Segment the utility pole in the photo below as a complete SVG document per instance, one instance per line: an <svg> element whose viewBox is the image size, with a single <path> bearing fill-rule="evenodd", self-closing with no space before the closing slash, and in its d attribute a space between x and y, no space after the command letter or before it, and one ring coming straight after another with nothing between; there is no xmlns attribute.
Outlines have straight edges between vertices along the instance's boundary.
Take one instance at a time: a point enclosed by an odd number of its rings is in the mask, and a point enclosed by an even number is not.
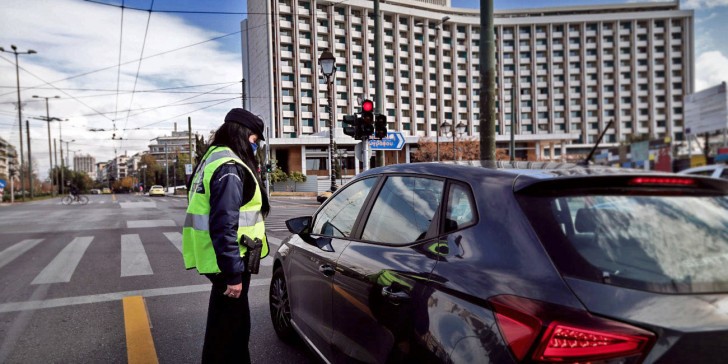
<svg viewBox="0 0 728 364"><path fill-rule="evenodd" d="M50 125L51 119L49 115L49 100L51 97L42 97L37 95L33 95L33 98L41 98L45 99L46 109L46 118L48 130L48 136L49 156L51 184L51 191L53 198L56 195L54 186L55 178L52 172L53 170L53 164L51 144L51 129ZM57 96L52 97L57 99L61 97L56 95Z"/></svg>
<svg viewBox="0 0 728 364"><path fill-rule="evenodd" d="M479 71L480 77L480 91L479 95L480 121L480 160L496 161L495 110L495 54L493 12L493 0L480 0L481 16L481 38L479 47L480 61Z"/></svg>
<svg viewBox="0 0 728 364"><path fill-rule="evenodd" d="M384 95L383 57L382 34L382 18L380 10L380 0L374 0L374 26L375 30L374 39L375 61L375 115L383 113L385 100ZM384 150L378 150L376 153L376 167L384 166ZM365 160L365 166L368 166L370 160ZM365 141L364 147L368 148L368 141Z"/></svg>
<svg viewBox="0 0 728 364"><path fill-rule="evenodd" d="M509 151L510 161L513 162L515 161L515 128L516 112L515 99L516 101L515 94L515 82L511 89L511 114L510 137L510 149Z"/></svg>
<svg viewBox="0 0 728 364"><path fill-rule="evenodd" d="M57 168L58 166L58 158L57 149L56 140L54 137L53 142L53 151L55 162L54 164ZM58 181L59 189L58 193L62 194L62 183L60 180Z"/></svg>
<svg viewBox="0 0 728 364"><path fill-rule="evenodd" d="M30 121L26 120L26 133L27 137L28 155L28 174L30 194L30 197L31 201L34 197L33 184L32 163L31 146L30 139L29 122Z"/></svg>
<svg viewBox="0 0 728 364"><path fill-rule="evenodd" d="M242 108L245 109L246 109L246 81L244 77L242 80Z"/></svg>
<svg viewBox="0 0 728 364"><path fill-rule="evenodd" d="M18 54L34 54L38 52L30 49L25 52L17 52L17 48L15 45L11 45L12 52L11 51L7 51L2 47L0 47L0 52L12 53L13 53L15 57L16 75L16 79L18 107L19 136L20 144L20 150L21 168L19 168L21 186L20 190L23 191L24 187L23 170L22 166L23 164L23 143L22 120L22 109L20 89L19 76L19 67ZM25 197L24 192L21 192L22 200L25 201Z"/></svg>
<svg viewBox="0 0 728 364"><path fill-rule="evenodd" d="M192 137L191 122L191 118L192 117L188 116L188 133L189 149L190 161L189 163L194 166L194 161L193 154L194 156L193 147Z"/></svg>
<svg viewBox="0 0 728 364"><path fill-rule="evenodd" d="M169 169L168 156L167 145L166 141L164 145L165 157L165 193L167 192L168 186L168 179Z"/></svg>

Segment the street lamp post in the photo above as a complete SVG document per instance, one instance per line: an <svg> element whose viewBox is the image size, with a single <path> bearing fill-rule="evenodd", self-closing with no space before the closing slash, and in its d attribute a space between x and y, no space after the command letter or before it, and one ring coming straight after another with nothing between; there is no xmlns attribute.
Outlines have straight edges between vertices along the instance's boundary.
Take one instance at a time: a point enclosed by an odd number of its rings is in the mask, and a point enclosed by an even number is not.
<svg viewBox="0 0 728 364"><path fill-rule="evenodd" d="M464 134L468 125L465 124L461 122L463 121L459 122L455 128L458 135L458 136L462 138L462 134ZM455 133L453 133L453 146L455 149ZM457 159L460 160L463 158L461 157Z"/></svg>
<svg viewBox="0 0 728 364"><path fill-rule="evenodd" d="M38 52L30 49L25 52L18 52L16 45L11 45L12 51L7 51L2 47L0 47L0 52L13 53L15 57L16 75L16 79L18 107L19 134L20 146L20 150L21 168L19 168L20 174L20 180L21 186L20 190L23 191L24 186L23 171L22 164L23 166L23 142L22 119L22 111L20 90L19 75L19 67L18 54L34 54ZM24 192L21 194L23 201L25 201Z"/></svg>
<svg viewBox="0 0 728 364"><path fill-rule="evenodd" d="M57 100L61 96L46 97L42 97L37 95L33 95L33 98L41 98L45 99L46 109L46 117L48 133L49 158L50 165L49 163L51 182L51 186L52 196L56 197L55 196L54 180L55 180L53 173L53 165L51 143L51 129L50 125L51 119L49 115L49 104L48 100L51 98L56 98Z"/></svg>
<svg viewBox="0 0 728 364"><path fill-rule="evenodd" d="M333 168L333 137L335 125L333 118L332 97L331 84L333 83L332 76L334 76L336 66L336 62L335 58L331 52L326 49L321 55L319 59L320 68L323 75L325 75L328 94L329 128L329 171L331 183L330 187L330 191L333 192L336 190L335 179Z"/></svg>
<svg viewBox="0 0 728 364"><path fill-rule="evenodd" d="M450 133L451 127L452 125L448 122L446 121L441 124L440 124L438 129L441 130L442 130L443 135L448 135L446 134ZM455 148L453 144L453 159L454 161L455 159ZM454 131L453 133L453 142L454 144ZM438 161L439 159L439 153L438 155Z"/></svg>
<svg viewBox="0 0 728 364"><path fill-rule="evenodd" d="M143 182L142 187L143 185L143 189L145 189L147 188L146 183L146 168L147 168L145 164L141 166Z"/></svg>

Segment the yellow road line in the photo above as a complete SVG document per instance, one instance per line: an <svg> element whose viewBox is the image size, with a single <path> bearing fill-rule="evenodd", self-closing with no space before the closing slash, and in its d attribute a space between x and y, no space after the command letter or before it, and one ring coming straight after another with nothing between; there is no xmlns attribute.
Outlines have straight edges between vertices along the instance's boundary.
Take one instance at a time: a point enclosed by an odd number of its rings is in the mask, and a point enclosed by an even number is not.
<svg viewBox="0 0 728 364"><path fill-rule="evenodd" d="M125 326L128 364L152 363L157 364L158 360L151 332L150 325L144 301L142 296L130 296L122 298L123 305Z"/></svg>

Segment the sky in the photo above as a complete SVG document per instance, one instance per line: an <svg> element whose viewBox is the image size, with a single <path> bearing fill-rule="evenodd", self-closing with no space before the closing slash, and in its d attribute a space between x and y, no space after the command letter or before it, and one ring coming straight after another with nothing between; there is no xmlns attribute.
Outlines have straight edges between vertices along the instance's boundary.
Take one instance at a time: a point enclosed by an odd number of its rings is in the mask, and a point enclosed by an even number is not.
<svg viewBox="0 0 728 364"><path fill-rule="evenodd" d="M45 100L32 96L49 97L49 116L66 120L50 122L51 138L67 140L70 154L90 154L99 162L110 160L117 154L132 154L146 149L154 137L170 134L176 122L178 130L186 130L188 115L192 120L193 131L206 135L218 126L228 109L241 106L240 94L242 74L239 22L244 19L247 6L244 0L223 0L209 1L187 0L4 0L0 6L0 47L10 50L10 44L17 45L18 51L35 50L36 54L19 56L23 130L25 135L25 119L29 120L34 168L43 180L49 168L48 123L38 119L46 116ZM728 33L728 0L681 0L681 7L695 10L695 29L696 89L700 90L728 80L728 44L721 36ZM0 53L0 136L18 148L19 142L15 59L12 53ZM523 8L632 2L628 0L495 0L495 10ZM480 0L452 0L453 7L479 8ZM215 12L211 14L168 12L164 11Z"/></svg>

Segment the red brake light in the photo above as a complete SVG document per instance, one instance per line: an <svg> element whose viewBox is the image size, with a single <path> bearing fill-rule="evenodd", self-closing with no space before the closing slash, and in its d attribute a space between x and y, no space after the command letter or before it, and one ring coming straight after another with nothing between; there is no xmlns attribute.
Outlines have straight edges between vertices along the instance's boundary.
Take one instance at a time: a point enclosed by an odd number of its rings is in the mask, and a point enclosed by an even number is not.
<svg viewBox="0 0 728 364"><path fill-rule="evenodd" d="M504 340L518 361L523 361L530 352L532 360L540 362L585 362L598 360L633 357L639 362L650 349L655 338L654 334L636 327L622 323L593 316L585 311L509 295L501 295L489 299L495 313L495 317Z"/></svg>
<svg viewBox="0 0 728 364"><path fill-rule="evenodd" d="M695 185L695 180L691 178L669 177L637 177L630 180L629 185L665 185L686 186Z"/></svg>
<svg viewBox="0 0 728 364"><path fill-rule="evenodd" d="M370 100L364 100L362 104L362 110L365 112L372 112L374 108L373 102Z"/></svg>
<svg viewBox="0 0 728 364"><path fill-rule="evenodd" d="M563 362L564 360L577 361L626 357L641 355L645 347L650 341L650 337L639 335L633 335L617 334L604 331L598 331L564 325L553 322L548 328L542 339L539 347L534 355L534 359L550 362Z"/></svg>

